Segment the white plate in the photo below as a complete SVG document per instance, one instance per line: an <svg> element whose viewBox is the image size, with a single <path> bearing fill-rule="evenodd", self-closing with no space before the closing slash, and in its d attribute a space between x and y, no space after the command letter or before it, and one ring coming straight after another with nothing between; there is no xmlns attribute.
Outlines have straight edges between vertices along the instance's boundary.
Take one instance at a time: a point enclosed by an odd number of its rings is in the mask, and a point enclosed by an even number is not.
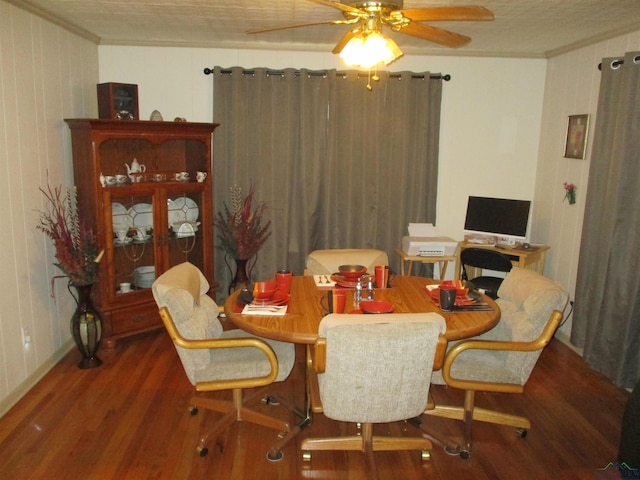
<svg viewBox="0 0 640 480"><path fill-rule="evenodd" d="M122 241L117 238L114 239L114 244L119 245L125 245L131 243L133 240L133 238L129 237L124 237L126 238Z"/></svg>
<svg viewBox="0 0 640 480"><path fill-rule="evenodd" d="M133 219L133 226L140 227L148 228L153 226L153 208L151 204L139 203L132 206L128 211L129 216Z"/></svg>
<svg viewBox="0 0 640 480"><path fill-rule="evenodd" d="M175 223L179 223L185 216L183 212L179 208L173 200L169 199L167 201L168 219L169 226Z"/></svg>
<svg viewBox="0 0 640 480"><path fill-rule="evenodd" d="M126 208L121 204L117 202L112 202L111 206L112 208L112 222L114 231L123 229L124 228L129 228L133 225L133 221L128 213Z"/></svg>
<svg viewBox="0 0 640 480"><path fill-rule="evenodd" d="M176 214L175 219L170 219L170 224L187 221L188 222L194 222L198 220L199 212L198 206L191 198L187 197L180 197L173 200L174 205Z"/></svg>

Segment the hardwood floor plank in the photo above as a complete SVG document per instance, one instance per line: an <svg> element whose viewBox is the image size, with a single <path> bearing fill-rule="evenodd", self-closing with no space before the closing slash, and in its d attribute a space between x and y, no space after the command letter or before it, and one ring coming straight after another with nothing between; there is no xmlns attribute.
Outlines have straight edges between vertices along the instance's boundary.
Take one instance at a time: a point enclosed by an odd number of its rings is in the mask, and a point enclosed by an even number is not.
<svg viewBox="0 0 640 480"><path fill-rule="evenodd" d="M245 422L235 423L209 442L209 454L201 459L195 450L199 437L218 420L219 414L203 411L192 417L187 409L193 392L169 338L162 330L122 340L113 354L103 353L104 366L90 370L77 369L78 354L73 350L0 420L0 478L172 479L320 479L369 480L373 477L362 452L314 452L311 464L301 461L300 442L303 438L353 434L356 427L316 415L313 424L285 448L282 462L268 462L266 452L276 438L277 431ZM594 478L594 471L616 460L622 413L628 394L588 368L580 357L555 339L544 351L523 395L477 394L476 405L528 416L533 424L525 440L518 437L513 428L475 422L472 456L467 461L449 455L435 445L430 462L422 463L419 452L375 452L375 468L379 479L405 480L473 478L479 480L561 478ZM299 405L303 402L304 351L299 348L293 374L287 381L274 385L273 390ZM424 415L424 426L459 441L462 437L462 422ZM435 385L432 390L436 402L462 405L462 391ZM406 422L374 427L374 433L416 436L419 430ZM287 419L284 406L260 405L257 409ZM212 398L230 398L226 392L214 392Z"/></svg>

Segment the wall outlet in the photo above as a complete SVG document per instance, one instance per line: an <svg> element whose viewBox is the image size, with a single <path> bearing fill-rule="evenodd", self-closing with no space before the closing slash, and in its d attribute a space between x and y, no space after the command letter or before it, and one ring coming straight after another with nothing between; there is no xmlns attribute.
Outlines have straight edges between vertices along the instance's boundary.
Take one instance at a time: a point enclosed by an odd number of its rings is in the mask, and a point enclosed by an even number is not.
<svg viewBox="0 0 640 480"><path fill-rule="evenodd" d="M25 327L23 327L22 330L22 338L24 347L26 348L30 346L32 340L31 337L29 330Z"/></svg>

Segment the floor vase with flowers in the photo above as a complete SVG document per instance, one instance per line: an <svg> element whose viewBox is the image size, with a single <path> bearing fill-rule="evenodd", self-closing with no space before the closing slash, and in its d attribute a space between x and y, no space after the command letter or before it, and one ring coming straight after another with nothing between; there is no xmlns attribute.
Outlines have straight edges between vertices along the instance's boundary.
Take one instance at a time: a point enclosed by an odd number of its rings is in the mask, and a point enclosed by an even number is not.
<svg viewBox="0 0 640 480"><path fill-rule="evenodd" d="M94 306L91 299L91 293L93 284L87 285L74 285L70 283L69 290L76 301L77 306L75 311L71 318L71 332L77 347L82 355L82 359L78 365L79 368L84 369L93 368L101 365L102 361L98 358L97 354L100 344L102 336L102 319L99 313ZM78 294L75 296L73 290Z"/></svg>
<svg viewBox="0 0 640 480"><path fill-rule="evenodd" d="M234 259L235 263L235 273L233 278L230 283L228 291L229 295L230 294L237 290L246 288L250 282L250 278L251 266L250 259Z"/></svg>

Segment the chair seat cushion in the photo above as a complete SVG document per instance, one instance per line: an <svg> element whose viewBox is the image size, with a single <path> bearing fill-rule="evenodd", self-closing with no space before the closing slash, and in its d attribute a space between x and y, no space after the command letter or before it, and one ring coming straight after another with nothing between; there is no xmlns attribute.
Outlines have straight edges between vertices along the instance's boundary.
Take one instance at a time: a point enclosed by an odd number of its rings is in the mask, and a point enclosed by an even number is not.
<svg viewBox="0 0 640 480"><path fill-rule="evenodd" d="M208 353L210 360L206 366L200 368L194 372L194 378L196 382L238 379L268 375L270 370L270 365L263 352L255 348L249 347L242 347L238 348L210 349ZM273 349L278 360L278 375L275 381L283 381L288 377L293 367L295 359L295 353L294 344L265 339L240 330L230 330L222 333L221 338L260 338L268 343Z"/></svg>

